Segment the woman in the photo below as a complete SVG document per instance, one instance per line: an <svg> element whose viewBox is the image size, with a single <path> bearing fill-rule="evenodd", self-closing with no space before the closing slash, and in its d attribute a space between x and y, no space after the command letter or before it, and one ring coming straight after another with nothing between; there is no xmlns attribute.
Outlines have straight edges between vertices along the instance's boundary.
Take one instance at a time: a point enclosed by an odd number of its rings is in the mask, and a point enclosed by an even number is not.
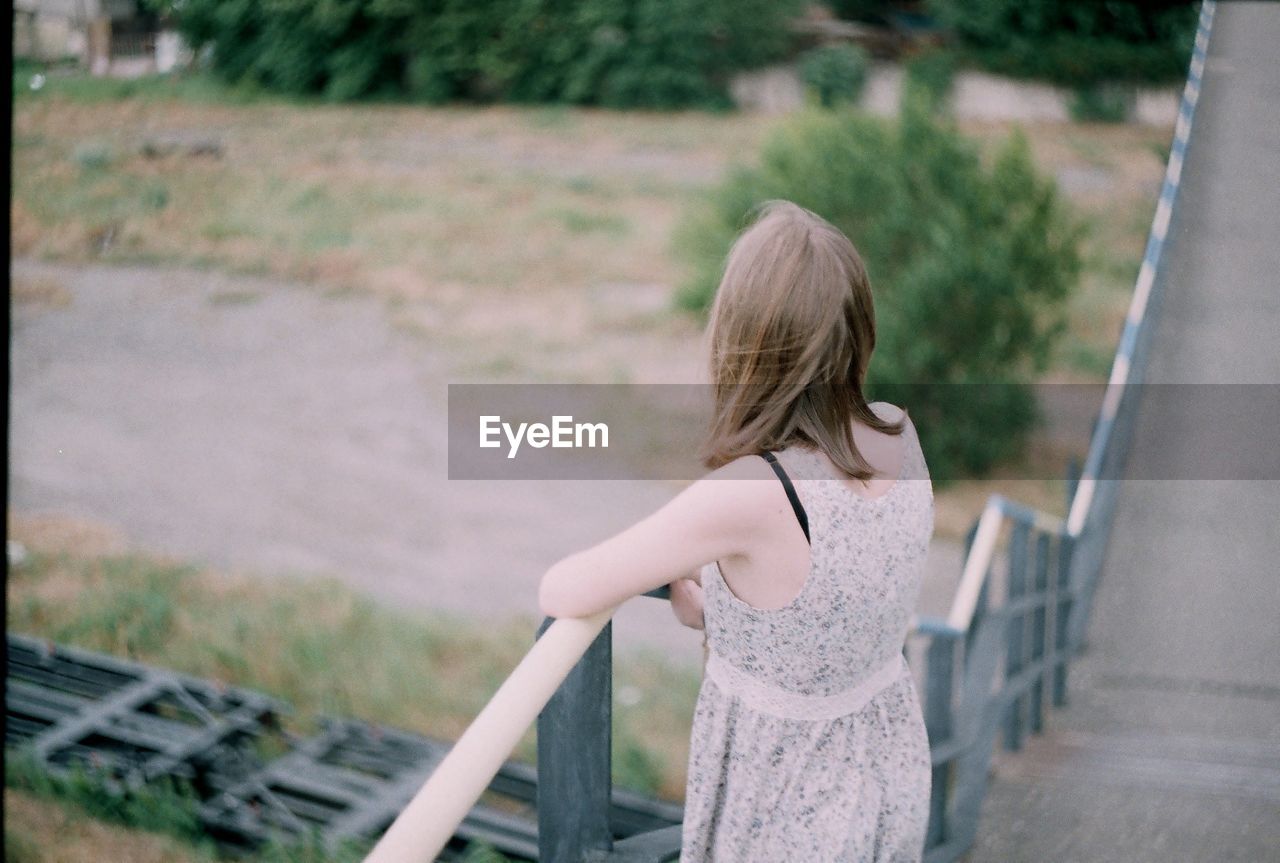
<svg viewBox="0 0 1280 863"><path fill-rule="evenodd" d="M918 861L922 856L930 789L930 753L915 685L902 653L933 527L933 492L913 424L902 409L864 400L863 387L875 342L873 301L865 269L849 238L818 216L788 202L772 202L733 245L709 323L715 413L703 456L711 472L648 518L593 548L570 556L548 570L539 589L542 611L556 617L589 615L669 582L674 613L684 624L705 629L709 655L693 721L681 861L795 861Z"/></svg>

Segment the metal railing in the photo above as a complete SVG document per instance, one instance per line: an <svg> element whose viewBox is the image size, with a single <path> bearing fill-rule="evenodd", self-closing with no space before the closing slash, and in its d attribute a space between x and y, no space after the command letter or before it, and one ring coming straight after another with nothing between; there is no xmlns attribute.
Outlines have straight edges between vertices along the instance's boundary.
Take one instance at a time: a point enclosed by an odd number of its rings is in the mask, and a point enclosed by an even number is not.
<svg viewBox="0 0 1280 863"><path fill-rule="evenodd" d="M1215 3L1204 0L1164 181L1143 260L1085 462L1077 479L1069 477L1069 506L1066 521L993 495L970 531L962 575L947 619L916 618L906 649L923 681L922 705L932 753L931 814L925 849L926 863L956 861L974 842L997 738L1009 750L1019 750L1026 735L1044 730L1048 707L1066 704L1069 663L1081 648L1110 533L1122 473L1128 452L1143 378L1160 297L1160 262L1175 206L1203 70ZM584 621L546 621L538 642L369 859L383 863L431 859L457 822L489 780L491 763L498 764L538 712L539 857L545 863L588 860L612 863L661 863L679 858L679 825L632 835L612 818L610 757L612 682L611 611ZM542 647L552 659L544 663L530 662ZM503 734L493 733L496 714L501 714Z"/></svg>
<svg viewBox="0 0 1280 863"><path fill-rule="evenodd" d="M1065 703L1067 665L1075 646L1069 640L1072 619L1081 613L1079 583L1073 580L1073 540L1062 528L1062 521L994 495L970 532L965 567L948 620L921 620L911 636L920 655L924 684L922 700L932 755L931 813L926 839L926 861L956 860L974 841L995 742L1001 730L1006 748L1019 749L1025 734L1042 731L1049 704Z"/></svg>
<svg viewBox="0 0 1280 863"><path fill-rule="evenodd" d="M923 657L923 707L933 755L932 808L924 859L930 863L956 860L973 844L996 741L1001 736L1006 749L1019 750L1025 735L1043 730L1048 706L1066 704L1069 661L1080 651L1108 544L1124 466L1128 456L1161 295L1161 260L1174 213L1203 72L1215 5L1213 0L1204 0L1162 188L1138 277L1086 458L1079 477L1069 477L1067 519L1063 521L994 495L971 530L963 572L947 620L920 620L912 635Z"/></svg>

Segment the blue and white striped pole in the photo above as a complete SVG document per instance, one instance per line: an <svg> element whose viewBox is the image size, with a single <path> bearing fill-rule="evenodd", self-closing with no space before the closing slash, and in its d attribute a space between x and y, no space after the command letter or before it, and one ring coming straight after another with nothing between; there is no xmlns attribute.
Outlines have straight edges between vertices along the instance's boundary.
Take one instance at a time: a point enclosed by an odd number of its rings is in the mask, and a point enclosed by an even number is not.
<svg viewBox="0 0 1280 863"><path fill-rule="evenodd" d="M1210 31L1216 5L1215 0L1203 0L1188 75L1184 88L1163 184L1141 266L1104 397L1099 419L1068 515L1067 530L1073 538L1080 536L1088 517L1124 390L1130 382L1134 352L1146 322L1150 298L1178 194L1184 161L1203 75Z"/></svg>

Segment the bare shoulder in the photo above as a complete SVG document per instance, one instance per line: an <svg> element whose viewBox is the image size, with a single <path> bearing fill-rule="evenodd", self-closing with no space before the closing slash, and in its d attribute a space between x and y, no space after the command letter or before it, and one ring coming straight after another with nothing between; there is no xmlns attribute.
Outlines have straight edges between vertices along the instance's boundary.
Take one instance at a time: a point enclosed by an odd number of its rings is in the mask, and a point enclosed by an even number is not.
<svg viewBox="0 0 1280 863"><path fill-rule="evenodd" d="M765 459L759 456L754 455L740 457L710 472L702 479L711 481L730 480L765 480L773 476L773 470Z"/></svg>
<svg viewBox="0 0 1280 863"><path fill-rule="evenodd" d="M907 415L904 409L888 402L880 401L872 402L868 405L876 415L886 422L896 422L906 417Z"/></svg>
<svg viewBox="0 0 1280 863"><path fill-rule="evenodd" d="M739 524L750 524L755 517L765 518L776 503L777 481L772 469L764 459L757 456L746 456L737 459L707 474L690 487L689 492L699 506L711 508L720 516Z"/></svg>

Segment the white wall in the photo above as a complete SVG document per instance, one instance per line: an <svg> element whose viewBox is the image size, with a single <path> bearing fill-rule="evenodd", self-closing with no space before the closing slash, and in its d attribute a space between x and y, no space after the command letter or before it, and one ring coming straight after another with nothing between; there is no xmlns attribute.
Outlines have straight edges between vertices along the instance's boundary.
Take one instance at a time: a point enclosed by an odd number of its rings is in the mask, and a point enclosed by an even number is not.
<svg viewBox="0 0 1280 863"><path fill-rule="evenodd" d="M1070 119L1071 91L1045 84L1001 77L981 72L961 71L956 74L950 96L950 108L955 118L965 120L1007 120L1063 122ZM738 75L731 83L731 96L741 109L766 113L784 113L802 107L807 97L795 65L779 65ZM875 114L887 116L896 115L902 90L903 72L899 63L873 63L860 102L861 107ZM1138 88L1131 117L1132 122L1154 125L1172 125L1176 119L1179 100L1179 88Z"/></svg>

